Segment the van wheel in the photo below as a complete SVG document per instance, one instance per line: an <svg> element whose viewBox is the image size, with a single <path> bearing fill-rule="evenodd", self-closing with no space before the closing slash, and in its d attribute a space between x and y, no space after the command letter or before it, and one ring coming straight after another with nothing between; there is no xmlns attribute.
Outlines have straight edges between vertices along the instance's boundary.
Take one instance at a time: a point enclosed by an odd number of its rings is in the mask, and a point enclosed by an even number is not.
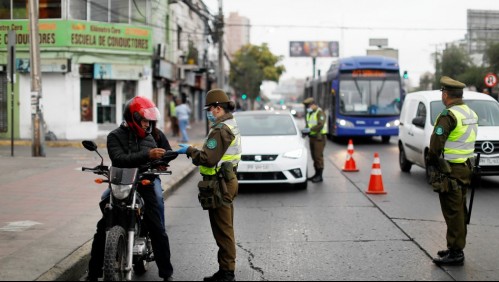
<svg viewBox="0 0 499 282"><path fill-rule="evenodd" d="M402 171L407 173L410 172L411 169L413 164L409 161L408 161L406 157L405 152L402 145L399 145L399 164Z"/></svg>
<svg viewBox="0 0 499 282"><path fill-rule="evenodd" d="M387 144L390 142L391 136L382 136L382 143Z"/></svg>

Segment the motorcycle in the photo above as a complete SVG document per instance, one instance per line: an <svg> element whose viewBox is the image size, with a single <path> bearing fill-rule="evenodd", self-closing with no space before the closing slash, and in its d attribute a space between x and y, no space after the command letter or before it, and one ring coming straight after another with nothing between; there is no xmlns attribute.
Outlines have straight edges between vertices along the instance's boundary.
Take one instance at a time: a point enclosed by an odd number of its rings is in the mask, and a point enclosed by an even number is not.
<svg viewBox="0 0 499 282"><path fill-rule="evenodd" d="M146 176L171 175L171 171L163 171L156 169L161 166L165 167L179 155L175 152L169 151L160 159L136 168L121 168L105 166L103 158L97 149L97 145L92 141L83 141L82 144L86 149L97 153L101 159L101 164L93 168L82 167L82 171L96 174L105 177L94 180L97 184L108 183L111 195L99 203L106 222L106 237L103 272L105 281L130 281L132 277L132 268L136 275L144 274L147 270L150 262L154 260L151 242L146 227L142 225L145 210L144 201L137 191L139 186L154 185Z"/></svg>

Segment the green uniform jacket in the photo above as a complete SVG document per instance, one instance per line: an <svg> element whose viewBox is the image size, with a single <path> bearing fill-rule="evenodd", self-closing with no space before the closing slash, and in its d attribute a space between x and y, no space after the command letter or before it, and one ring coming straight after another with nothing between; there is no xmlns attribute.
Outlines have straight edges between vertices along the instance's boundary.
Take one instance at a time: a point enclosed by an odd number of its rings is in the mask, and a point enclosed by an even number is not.
<svg viewBox="0 0 499 282"><path fill-rule="evenodd" d="M435 125L434 131L431 137L429 150L428 157L428 165L430 165L439 168L438 159L442 155L444 150L445 144L451 132L456 128L457 124L457 120L453 113L448 110L454 106L458 105L462 105L465 103L461 101L450 105L442 112ZM466 166L460 165L455 165L451 164L452 170L450 176L458 180L463 184L468 185L470 182L469 172L470 168Z"/></svg>
<svg viewBox="0 0 499 282"><path fill-rule="evenodd" d="M204 145L201 151L193 147L188 148L187 152L187 156L191 157L194 165L198 166L215 167L220 161L226 152L235 137L229 127L225 124L221 125L220 123L233 118L233 114L229 113L217 119L213 125Z"/></svg>

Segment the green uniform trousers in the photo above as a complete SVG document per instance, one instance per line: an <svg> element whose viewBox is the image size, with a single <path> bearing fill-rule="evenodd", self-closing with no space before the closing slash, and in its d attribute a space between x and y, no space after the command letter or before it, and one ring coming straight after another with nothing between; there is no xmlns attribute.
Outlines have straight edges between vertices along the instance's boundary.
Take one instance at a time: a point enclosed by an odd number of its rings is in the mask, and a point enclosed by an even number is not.
<svg viewBox="0 0 499 282"><path fill-rule="evenodd" d="M218 247L219 247L218 256L219 270L234 271L236 264L236 245L234 231L234 206L232 204L215 209L210 209L209 214L210 222L212 231ZM224 196L225 200L232 203L238 192L238 180L236 178L227 183L228 195Z"/></svg>
<svg viewBox="0 0 499 282"><path fill-rule="evenodd" d="M317 136L310 136L309 139L310 149L313 161L314 161L314 168L317 170L323 170L324 168L324 151L326 143L326 136L320 134Z"/></svg>
<svg viewBox="0 0 499 282"><path fill-rule="evenodd" d="M442 212L447 225L447 232L446 237L448 250L449 249L462 251L465 247L466 243L468 211L466 202L467 192L467 188L471 181L471 171L466 165L454 165L453 163L451 176L452 176L466 185L459 184L460 188L456 189L451 188L448 193L440 193L439 196Z"/></svg>

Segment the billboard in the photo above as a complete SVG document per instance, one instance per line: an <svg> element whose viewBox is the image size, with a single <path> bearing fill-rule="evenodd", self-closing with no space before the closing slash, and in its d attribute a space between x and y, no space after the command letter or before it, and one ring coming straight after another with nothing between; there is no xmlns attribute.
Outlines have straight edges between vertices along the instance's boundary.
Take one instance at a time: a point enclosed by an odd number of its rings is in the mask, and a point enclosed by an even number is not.
<svg viewBox="0 0 499 282"><path fill-rule="evenodd" d="M290 57L339 57L339 43L336 41L290 41Z"/></svg>

